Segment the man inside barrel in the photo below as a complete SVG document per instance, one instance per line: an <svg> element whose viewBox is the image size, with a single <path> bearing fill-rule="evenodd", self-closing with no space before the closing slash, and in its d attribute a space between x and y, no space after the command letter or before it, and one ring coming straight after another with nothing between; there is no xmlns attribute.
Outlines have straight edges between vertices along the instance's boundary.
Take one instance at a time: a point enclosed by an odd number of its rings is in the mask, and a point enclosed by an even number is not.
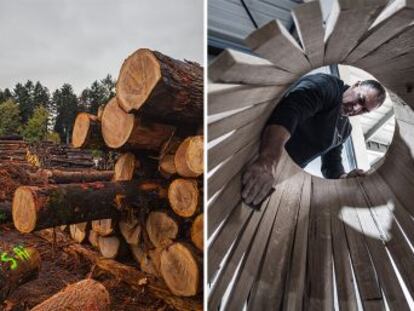
<svg viewBox="0 0 414 311"><path fill-rule="evenodd" d="M359 81L352 86L348 86L341 80L331 75L318 73L306 76L297 81L286 93L271 115L263 132L259 158L247 168L242 177L243 190L242 197L246 203L256 205L262 202L269 194L273 186L277 175L281 168L278 165L284 148L296 163L303 168L314 159L320 156L322 161L321 170L324 177L330 179L344 178L363 175L364 171L357 169L345 174L341 155L344 141L350 136L352 128L348 117L364 114L374 110L381 106L385 99L385 91L382 85L376 81L372 80Z"/></svg>

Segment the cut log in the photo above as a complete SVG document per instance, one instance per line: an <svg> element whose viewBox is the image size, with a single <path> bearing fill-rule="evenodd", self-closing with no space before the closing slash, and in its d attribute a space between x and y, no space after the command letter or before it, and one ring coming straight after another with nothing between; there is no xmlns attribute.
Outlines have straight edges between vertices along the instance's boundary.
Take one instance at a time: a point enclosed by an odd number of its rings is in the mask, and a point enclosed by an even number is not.
<svg viewBox="0 0 414 311"><path fill-rule="evenodd" d="M115 164L114 173L115 171L113 179L116 181L125 181L130 180L132 179L134 175L135 169L138 169L140 165L139 160L137 160L134 154L130 153L126 153L121 155L118 159Z"/></svg>
<svg viewBox="0 0 414 311"><path fill-rule="evenodd" d="M168 178L172 175L176 174L178 172L177 171L174 159L176 157L173 155L166 155L160 160L159 165L159 169L160 171L163 175L164 176Z"/></svg>
<svg viewBox="0 0 414 311"><path fill-rule="evenodd" d="M182 243L174 243L166 248L161 255L160 269L163 279L173 294L180 296L193 296L197 294L200 288L201 282L201 277L202 273L200 269L200 261L196 254L186 245Z"/></svg>
<svg viewBox="0 0 414 311"><path fill-rule="evenodd" d="M124 111L119 106L116 98L113 98L105 107L102 117L102 135L107 146L116 149L122 148L124 150L146 150L159 151L165 142L172 137L175 131L175 127L159 123L145 122L140 118Z"/></svg>
<svg viewBox="0 0 414 311"><path fill-rule="evenodd" d="M93 230L90 230L89 233L88 239L91 245L94 247L98 248L98 237L99 237L98 233Z"/></svg>
<svg viewBox="0 0 414 311"><path fill-rule="evenodd" d="M9 202L0 202L0 224L12 222L12 212L11 203Z"/></svg>
<svg viewBox="0 0 414 311"><path fill-rule="evenodd" d="M116 201L120 198L124 198L139 208L148 208L156 206L160 204L160 200L165 200L167 196L166 190L160 182L156 181L130 181L126 182L100 182L81 184L48 185L39 187L35 186L22 186L17 189L14 195L12 210L14 225L21 232L26 233L37 230L59 226L65 224L71 224L100 219L117 219L119 216L119 210Z"/></svg>
<svg viewBox="0 0 414 311"><path fill-rule="evenodd" d="M204 236L204 229L203 214L199 214L195 219L191 227L191 239L194 245L201 251L203 251L204 247L204 242L203 244Z"/></svg>
<svg viewBox="0 0 414 311"><path fill-rule="evenodd" d="M88 222L82 222L84 223L73 224L69 226L70 231L70 235L73 240L79 243L82 243L85 239L88 233L87 226L88 226Z"/></svg>
<svg viewBox="0 0 414 311"><path fill-rule="evenodd" d="M145 251L141 246L131 245L130 244L130 249L141 270L142 271L149 274L157 277L161 277L161 276L158 269L157 271L156 265L153 261L148 251Z"/></svg>
<svg viewBox="0 0 414 311"><path fill-rule="evenodd" d="M97 116L98 121L101 122L102 118L103 111L105 107L106 106L102 105L98 107Z"/></svg>
<svg viewBox="0 0 414 311"><path fill-rule="evenodd" d="M121 68L116 88L117 95L121 107L127 112L138 111L155 119L177 124L188 123L201 123L203 118L203 70L201 66L195 63L179 61L166 56L158 52L145 49L139 49L125 60Z"/></svg>
<svg viewBox="0 0 414 311"><path fill-rule="evenodd" d="M99 234L97 235L104 236L108 236L114 233L115 225L113 220L109 218L110 219L104 219L96 220L92 221L92 230Z"/></svg>
<svg viewBox="0 0 414 311"><path fill-rule="evenodd" d="M105 287L100 283L91 279L86 279L68 286L42 303L34 307L31 311L55 311L78 310L110 311L110 305L111 303L109 294Z"/></svg>
<svg viewBox="0 0 414 311"><path fill-rule="evenodd" d="M122 244L123 240L119 238L120 237L113 235L115 236L99 236L98 239L98 247L101 254L104 258L108 258L113 259L124 254L125 254L125 245Z"/></svg>
<svg viewBox="0 0 414 311"><path fill-rule="evenodd" d="M177 237L179 229L179 225L175 219L169 215L164 211L153 211L149 213L146 222L146 230L148 234L150 240L154 246L159 248L163 248L173 243L173 242Z"/></svg>
<svg viewBox="0 0 414 311"><path fill-rule="evenodd" d="M142 229L140 224L138 220L134 217L127 217L127 218L120 221L119 224L120 231L125 240L128 244L138 246L141 241L141 233Z"/></svg>
<svg viewBox="0 0 414 311"><path fill-rule="evenodd" d="M82 112L77 115L74 123L72 135L72 143L73 147L78 148L100 149L105 145L102 137L101 130L101 126L97 116L88 113Z"/></svg>
<svg viewBox="0 0 414 311"><path fill-rule="evenodd" d="M56 183L79 183L88 182L103 181L107 181L111 180L114 174L114 171L101 171L93 170L71 171L67 171L55 169L43 169L36 173L36 175L43 176L49 180L49 182Z"/></svg>
<svg viewBox="0 0 414 311"><path fill-rule="evenodd" d="M96 266L99 270L104 271L125 282L137 290L146 289L157 298L161 299L178 310L182 311L195 310L202 310L202 303L200 303L199 299L191 298L183 298L173 295L168 289L163 282L148 274L142 272L133 267L127 266L116 261L102 258L96 254L96 252L90 250L77 243L70 243L63 233L57 232L55 239L53 233L52 229L48 229L37 232L37 234L51 243L58 243L62 245L62 249L70 254L77 253Z"/></svg>
<svg viewBox="0 0 414 311"><path fill-rule="evenodd" d="M168 197L171 207L176 214L182 217L190 217L194 215L198 208L199 204L199 190L197 186L197 182L195 180L185 179L175 179L170 185L168 191Z"/></svg>
<svg viewBox="0 0 414 311"><path fill-rule="evenodd" d="M20 285L32 280L37 277L41 264L41 260L39 252L35 249L31 247L25 247L18 245L14 246L8 246L4 248L0 248L0 304Z"/></svg>
<svg viewBox="0 0 414 311"><path fill-rule="evenodd" d="M176 170L177 170L178 174L184 177L197 177L203 174L204 168L204 149L203 136L199 135L186 138L180 145L178 148L174 158Z"/></svg>

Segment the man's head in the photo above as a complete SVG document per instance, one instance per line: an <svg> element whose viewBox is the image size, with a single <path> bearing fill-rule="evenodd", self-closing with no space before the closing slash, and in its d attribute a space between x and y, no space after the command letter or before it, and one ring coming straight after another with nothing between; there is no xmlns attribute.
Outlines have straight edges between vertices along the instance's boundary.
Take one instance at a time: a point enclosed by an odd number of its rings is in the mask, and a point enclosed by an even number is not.
<svg viewBox="0 0 414 311"><path fill-rule="evenodd" d="M343 94L342 103L342 114L346 116L354 116L366 113L374 110L381 106L384 101L386 96L384 87L381 84L374 80L357 81L353 86L349 87Z"/></svg>

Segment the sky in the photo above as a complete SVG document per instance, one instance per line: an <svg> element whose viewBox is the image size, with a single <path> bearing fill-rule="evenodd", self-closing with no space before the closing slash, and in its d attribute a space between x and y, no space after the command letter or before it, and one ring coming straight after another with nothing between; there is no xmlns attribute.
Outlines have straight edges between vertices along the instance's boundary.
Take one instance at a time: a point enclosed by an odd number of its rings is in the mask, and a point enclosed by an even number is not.
<svg viewBox="0 0 414 311"><path fill-rule="evenodd" d="M64 83L71 83L77 95L94 81L103 79L108 73L117 78L123 60L139 48L149 48L178 59L186 59L203 64L203 0L197 0L28 0L0 0L0 89L11 88L18 82L39 81L52 92Z"/></svg>

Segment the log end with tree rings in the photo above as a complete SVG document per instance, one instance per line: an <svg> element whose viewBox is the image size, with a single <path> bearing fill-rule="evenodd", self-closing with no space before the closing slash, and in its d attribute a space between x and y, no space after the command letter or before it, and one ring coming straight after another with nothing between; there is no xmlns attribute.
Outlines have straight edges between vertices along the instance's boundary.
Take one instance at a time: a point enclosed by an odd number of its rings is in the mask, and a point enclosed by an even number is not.
<svg viewBox="0 0 414 311"><path fill-rule="evenodd" d="M82 148L86 146L88 142L88 139L91 133L90 134L92 124L90 123L95 122L97 122L97 117L88 113L82 112L77 115L77 116L75 120L72 135L72 143L73 147L78 148Z"/></svg>
<svg viewBox="0 0 414 311"><path fill-rule="evenodd" d="M162 76L159 63L153 52L147 49L139 49L127 58L124 62L121 68L118 80L116 84L116 91L119 102L120 105L125 112L137 111L147 100L150 96L153 90L159 82Z"/></svg>
<svg viewBox="0 0 414 311"><path fill-rule="evenodd" d="M203 140L203 136L199 135L197 136L192 136L187 138L181 143L176 152L174 160L176 169L178 174L184 177L197 177L203 174L204 166L204 155Z"/></svg>
<svg viewBox="0 0 414 311"><path fill-rule="evenodd" d="M136 168L136 164L139 163L134 154L130 153L126 153L121 155L118 159L115 164L114 172L114 180L117 181L124 181L131 180L133 177Z"/></svg>
<svg viewBox="0 0 414 311"><path fill-rule="evenodd" d="M92 230L93 230L99 234L101 236L107 236L111 235L114 231L114 220L110 219L99 219L101 220L96 220L92 221Z"/></svg>
<svg viewBox="0 0 414 311"><path fill-rule="evenodd" d="M141 239L142 229L140 224L137 219L133 218L130 217L130 218L122 220L119 221L119 228L122 235L127 243L131 245L137 245L140 243Z"/></svg>
<svg viewBox="0 0 414 311"><path fill-rule="evenodd" d="M203 251L204 244L203 241L204 236L203 232L204 232L203 228L204 228L203 218L203 214L199 214L195 219L192 224L191 229L191 239L194 245L201 251Z"/></svg>
<svg viewBox="0 0 414 311"><path fill-rule="evenodd" d="M121 240L116 236L109 236L103 237L105 236L99 236L98 239L98 247L101 253L104 258L114 259L115 258L120 254L121 244Z"/></svg>
<svg viewBox="0 0 414 311"><path fill-rule="evenodd" d="M173 175L177 173L177 169L176 168L174 159L174 155L166 155L160 160L159 165L159 171L163 174L168 175L166 176L168 179L169 175Z"/></svg>
<svg viewBox="0 0 414 311"><path fill-rule="evenodd" d="M162 147L174 134L176 130L174 126L159 123L149 122L145 122L135 115L126 113L118 104L117 99L113 98L105 107L102 117L102 136L107 146L114 149L118 149L120 148L134 150L141 150L160 151Z"/></svg>
<svg viewBox="0 0 414 311"><path fill-rule="evenodd" d="M193 296L197 294L200 287L200 277L201 273L198 262L193 252L185 244L179 243L174 243L162 251L160 262L160 272L165 282L172 293L178 296Z"/></svg>
<svg viewBox="0 0 414 311"><path fill-rule="evenodd" d="M24 233L28 233L32 232L35 228L37 223L37 210L36 201L33 193L30 187L23 186L18 188L15 192L13 200L12 208L12 212L13 220L15 226L18 231Z"/></svg>
<svg viewBox="0 0 414 311"><path fill-rule="evenodd" d="M73 240L79 243L82 243L85 239L88 233L87 229L88 225L88 222L85 222L81 223L69 225L70 235Z"/></svg>
<svg viewBox="0 0 414 311"><path fill-rule="evenodd" d="M170 185L168 191L168 197L171 207L176 214L182 217L189 217L193 216L197 209L199 204L199 191L196 180L182 179L175 179Z"/></svg>
<svg viewBox="0 0 414 311"><path fill-rule="evenodd" d="M116 149L120 148L126 144L134 128L135 116L127 113L119 107L116 97L113 97L108 103L105 107L102 114L102 119L101 123L102 129L102 135L105 142L108 147Z"/></svg>
<svg viewBox="0 0 414 311"><path fill-rule="evenodd" d="M146 222L146 229L150 240L155 247L165 247L173 243L173 241L177 238L179 227L176 221L165 212L159 211L154 211L149 213Z"/></svg>

